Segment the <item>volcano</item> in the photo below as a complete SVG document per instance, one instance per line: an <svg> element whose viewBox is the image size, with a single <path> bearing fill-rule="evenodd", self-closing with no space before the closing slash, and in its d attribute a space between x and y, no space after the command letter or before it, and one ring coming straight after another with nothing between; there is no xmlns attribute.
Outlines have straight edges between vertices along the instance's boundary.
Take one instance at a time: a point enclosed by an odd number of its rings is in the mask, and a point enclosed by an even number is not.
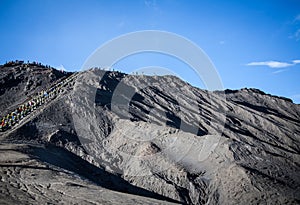
<svg viewBox="0 0 300 205"><path fill-rule="evenodd" d="M254 88L246 88L239 90L209 91L194 87L175 76L168 75L164 76L131 75L116 71L107 71L97 68L79 72L66 72L36 63L27 63L18 61L6 63L0 67L0 114L1 118L0 147L0 204L58 204L199 204L296 204L300 202L300 105L293 103L291 99L271 95Z"/></svg>

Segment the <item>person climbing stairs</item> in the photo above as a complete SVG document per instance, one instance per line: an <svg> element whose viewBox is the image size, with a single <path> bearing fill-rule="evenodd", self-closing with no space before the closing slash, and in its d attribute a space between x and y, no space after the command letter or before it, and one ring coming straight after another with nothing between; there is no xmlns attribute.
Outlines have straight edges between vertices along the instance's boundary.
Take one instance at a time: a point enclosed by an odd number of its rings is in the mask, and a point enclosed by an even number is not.
<svg viewBox="0 0 300 205"><path fill-rule="evenodd" d="M68 85L72 85L74 80L75 80L79 73L75 71L75 73L47 89L40 92L36 94L33 98L26 102L18 106L19 107L12 112L0 118L0 132L4 132L7 130L12 128L22 120L26 117L30 115L36 110L43 105L50 102L59 96L59 94L64 92L64 88Z"/></svg>

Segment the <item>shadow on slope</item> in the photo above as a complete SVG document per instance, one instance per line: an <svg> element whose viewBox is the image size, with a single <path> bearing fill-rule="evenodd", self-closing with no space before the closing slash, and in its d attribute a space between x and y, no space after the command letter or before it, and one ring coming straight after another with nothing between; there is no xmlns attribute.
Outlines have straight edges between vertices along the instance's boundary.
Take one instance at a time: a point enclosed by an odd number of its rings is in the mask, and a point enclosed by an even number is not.
<svg viewBox="0 0 300 205"><path fill-rule="evenodd" d="M201 136L208 134L208 130L203 126L192 124L183 120L178 114L181 110L178 101L171 96L163 92L158 88L152 85L155 80L149 75L147 79L149 86L143 88L136 92L137 87L125 84L122 80L127 75L117 72L105 72L99 83L100 88L97 88L95 99L95 105L105 107L111 111L112 111L112 104L116 107L120 107L120 112L116 109L113 110L121 119L128 119L131 121L139 121L148 122L151 114L155 119L157 121L152 123L163 125L162 124L187 132Z"/></svg>
<svg viewBox="0 0 300 205"><path fill-rule="evenodd" d="M78 156L62 148L51 145L48 145L46 148L42 147L31 146L29 150L30 154L35 158L39 160L55 166L72 172L91 181L100 186L108 189L125 193L147 197L177 203L182 203L167 197L154 193L142 188L137 187L131 184L120 177L116 175L109 173L104 170L89 163Z"/></svg>
<svg viewBox="0 0 300 205"><path fill-rule="evenodd" d="M256 111L260 112L267 115L273 115L286 120L291 121L294 123L300 123L300 121L299 119L295 119L291 117L285 115L281 113L277 110L273 109L269 107L262 106L256 105L247 102L233 101L236 103L240 105L248 107L253 110Z"/></svg>

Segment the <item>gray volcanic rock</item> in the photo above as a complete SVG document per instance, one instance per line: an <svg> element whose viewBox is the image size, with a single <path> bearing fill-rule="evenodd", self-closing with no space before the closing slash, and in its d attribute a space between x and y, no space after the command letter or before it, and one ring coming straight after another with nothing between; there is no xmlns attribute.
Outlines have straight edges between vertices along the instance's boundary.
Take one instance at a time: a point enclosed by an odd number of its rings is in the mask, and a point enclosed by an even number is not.
<svg viewBox="0 0 300 205"><path fill-rule="evenodd" d="M35 94L49 87L55 83L59 80L72 74L68 72L62 72L48 66L46 66L36 63L25 63L18 61L16 62L10 63L0 66L0 102L1 100L0 109L0 117L15 109L18 105L31 98Z"/></svg>
<svg viewBox="0 0 300 205"><path fill-rule="evenodd" d="M100 179L108 176L104 175L96 168L92 168L76 156L73 156L63 149L52 147L46 147L39 145L11 144L2 144L0 147L1 152L0 167L1 180L0 193L0 204L44 204L48 203L55 204L131 204L161 204L161 201L150 198L127 194L110 190L114 186L109 186L109 183L103 184L101 179L98 183L91 181L90 177L82 177L92 174L96 176ZM173 204L164 201L165 204ZM83 172L83 176L78 173ZM82 167L80 169L79 163ZM87 166L90 168L86 170Z"/></svg>
<svg viewBox="0 0 300 205"><path fill-rule="evenodd" d="M5 196L8 203L85 203L108 203L112 204L127 203L149 203L219 204L295 204L300 202L300 106L288 99L269 95L255 89L229 90L212 92L196 88L173 76L158 76L128 75L118 72L109 72L95 69L79 73L74 86L63 88L67 90L54 101L35 111L18 126L1 134L1 187L1 198ZM9 93L16 86L12 86L3 93Z"/></svg>

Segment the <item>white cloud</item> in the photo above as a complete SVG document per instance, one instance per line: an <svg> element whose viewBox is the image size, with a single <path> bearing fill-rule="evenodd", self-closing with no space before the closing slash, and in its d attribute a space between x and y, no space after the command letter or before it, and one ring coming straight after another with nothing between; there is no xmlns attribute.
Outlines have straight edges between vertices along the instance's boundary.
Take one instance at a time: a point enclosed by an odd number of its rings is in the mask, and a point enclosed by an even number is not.
<svg viewBox="0 0 300 205"><path fill-rule="evenodd" d="M287 37L291 39L296 39L294 40L299 41L300 39L300 28L298 29L294 32L294 33L289 36Z"/></svg>
<svg viewBox="0 0 300 205"><path fill-rule="evenodd" d="M295 41L299 41L300 39L300 29L298 29L295 33L293 37L297 40Z"/></svg>
<svg viewBox="0 0 300 205"><path fill-rule="evenodd" d="M252 62L245 65L250 66L267 66L273 68L282 68L292 66L294 65L294 63L290 63L275 61L265 61L261 62Z"/></svg>
<svg viewBox="0 0 300 205"><path fill-rule="evenodd" d="M300 60L293 60L293 62L292 60L293 64L300 64Z"/></svg>
<svg viewBox="0 0 300 205"><path fill-rule="evenodd" d="M289 62L270 61L253 62L251 62L245 65L250 66L267 66L271 68L284 68L297 65L298 64L300 64L300 60L293 60L293 61L289 63ZM278 70L277 70L271 73L275 74L278 74L282 72L289 70L287 69L280 69Z"/></svg>
<svg viewBox="0 0 300 205"><path fill-rule="evenodd" d="M295 41L300 41L300 27L299 29L300 21L300 14L298 14L290 24L291 25L293 26L293 33L288 36L288 38L293 39L297 40Z"/></svg>
<svg viewBox="0 0 300 205"><path fill-rule="evenodd" d="M156 2L156 0L145 0L144 3L148 8L151 8L155 10L159 10L159 8Z"/></svg>
<svg viewBox="0 0 300 205"><path fill-rule="evenodd" d="M289 69L279 69L281 70L274 71L273 74L277 74L288 70Z"/></svg>

